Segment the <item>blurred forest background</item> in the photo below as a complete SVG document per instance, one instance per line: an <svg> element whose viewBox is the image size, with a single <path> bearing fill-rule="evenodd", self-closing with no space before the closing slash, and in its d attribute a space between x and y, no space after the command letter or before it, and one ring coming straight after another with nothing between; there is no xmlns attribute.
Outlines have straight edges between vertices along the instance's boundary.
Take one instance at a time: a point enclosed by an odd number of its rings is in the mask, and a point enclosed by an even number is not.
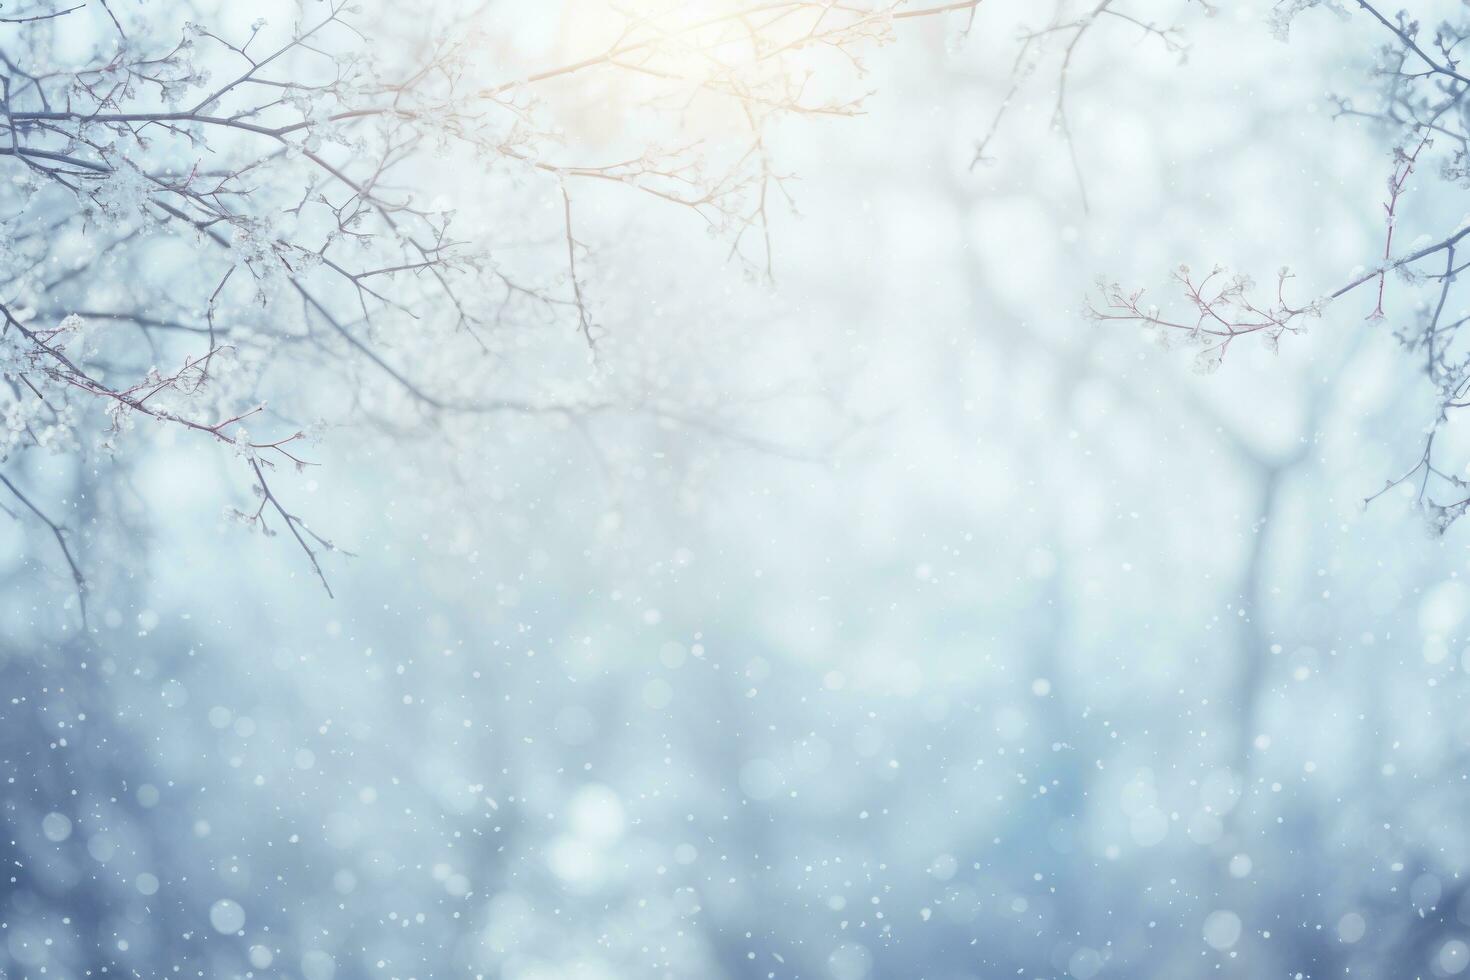
<svg viewBox="0 0 1470 980"><path fill-rule="evenodd" d="M1434 535L1413 507L1413 486L1362 502L1415 461L1434 395L1392 332L1421 299L1390 277L1388 322L1367 320L1373 297L1348 295L1274 353L1244 341L1208 376L1127 326L1088 320L1095 278L1159 285L1176 266L1222 263L1269 281L1286 264L1304 298L1326 293L1380 258L1392 135L1336 110L1336 92L1371 99L1379 24L1306 9L1283 44L1270 30L1275 3L1128 2L1131 17L1182 28L1188 59L1119 17L1098 21L1068 55L1062 37L1015 86L1019 32L1067 21L1045 5L988 0L975 10L894 23L894 40L865 54L863 115L780 120L766 136L795 205L771 204L769 278L685 213L596 188L577 201L601 345L597 365L566 323L500 354L546 387L659 392L667 412L522 413L402 421L401 404L367 383L312 448L314 468L273 478L346 555L324 554L329 599L299 550L220 517L223 503L251 506L230 453L154 426L128 437L148 450L81 464L75 455L18 454L4 472L66 518L88 577L89 631L78 631L74 585L49 530L22 509L0 522L0 613L0 976L669 978L1440 977L1470 967L1466 527ZM510 74L605 48L618 20L592 0L484 5L485 59ZM452 149L420 166L434 192L486 225L527 202ZM610 80L561 108L571 146L612 146L640 121ZM125 27L195 18L240 32L260 14L289 26L293 10L110 2ZM1403 197L1408 214L1454 219L1457 188L1425 177ZM286 361L276 373L320 401L348 382ZM93 43L114 27L91 5L50 28ZM1068 139L1054 124L1059 62L1066 55ZM1011 100L978 165L975 149ZM12 24L0 52L26 43Z"/></svg>

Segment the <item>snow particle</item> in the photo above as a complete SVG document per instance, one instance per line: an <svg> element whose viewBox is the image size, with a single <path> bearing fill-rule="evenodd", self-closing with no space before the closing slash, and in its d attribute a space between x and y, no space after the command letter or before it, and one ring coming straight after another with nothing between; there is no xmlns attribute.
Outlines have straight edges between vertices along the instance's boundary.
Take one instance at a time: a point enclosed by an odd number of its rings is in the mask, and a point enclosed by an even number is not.
<svg viewBox="0 0 1470 980"><path fill-rule="evenodd" d="M246 919L245 913L240 904L230 899L220 899L211 906L209 912L209 919L212 927L218 932L225 934L236 934L244 927Z"/></svg>

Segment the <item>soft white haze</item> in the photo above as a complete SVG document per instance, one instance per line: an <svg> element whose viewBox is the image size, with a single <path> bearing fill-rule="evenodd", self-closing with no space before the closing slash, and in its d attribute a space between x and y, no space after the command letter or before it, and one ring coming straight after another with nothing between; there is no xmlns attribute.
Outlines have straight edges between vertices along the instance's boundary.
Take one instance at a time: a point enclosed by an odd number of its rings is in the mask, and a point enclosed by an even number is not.
<svg viewBox="0 0 1470 980"><path fill-rule="evenodd" d="M0 977L890 978L1445 977L1470 968L1466 583L1464 356L1454 332L1470 301L1430 275L1457 269L1469 84L1453 62L1470 25L1459 3L1418 3L1416 34L1384 5L1160 0L946 3L532 0L367 7L268 70L305 88L255 86L188 113L243 69L211 36L274 50L332 11L324 4L90 0L68 15L0 27L11 102L0 139L6 433L0 522ZM149 86L58 119L24 101L24 77L169 50L190 21L207 29L176 74L175 111ZM1185 264L1195 284L1217 264L1252 278L1245 309L1198 311L1172 276ZM1434 135L1399 188L1387 261L1389 186L1428 131ZM84 117L172 111L176 129ZM1204 343L1172 322L1235 323ZM273 136L217 122L246 109ZM208 379L172 373L217 349ZM192 183L235 173L219 197ZM1136 312L1107 305L1142 288Z"/></svg>

